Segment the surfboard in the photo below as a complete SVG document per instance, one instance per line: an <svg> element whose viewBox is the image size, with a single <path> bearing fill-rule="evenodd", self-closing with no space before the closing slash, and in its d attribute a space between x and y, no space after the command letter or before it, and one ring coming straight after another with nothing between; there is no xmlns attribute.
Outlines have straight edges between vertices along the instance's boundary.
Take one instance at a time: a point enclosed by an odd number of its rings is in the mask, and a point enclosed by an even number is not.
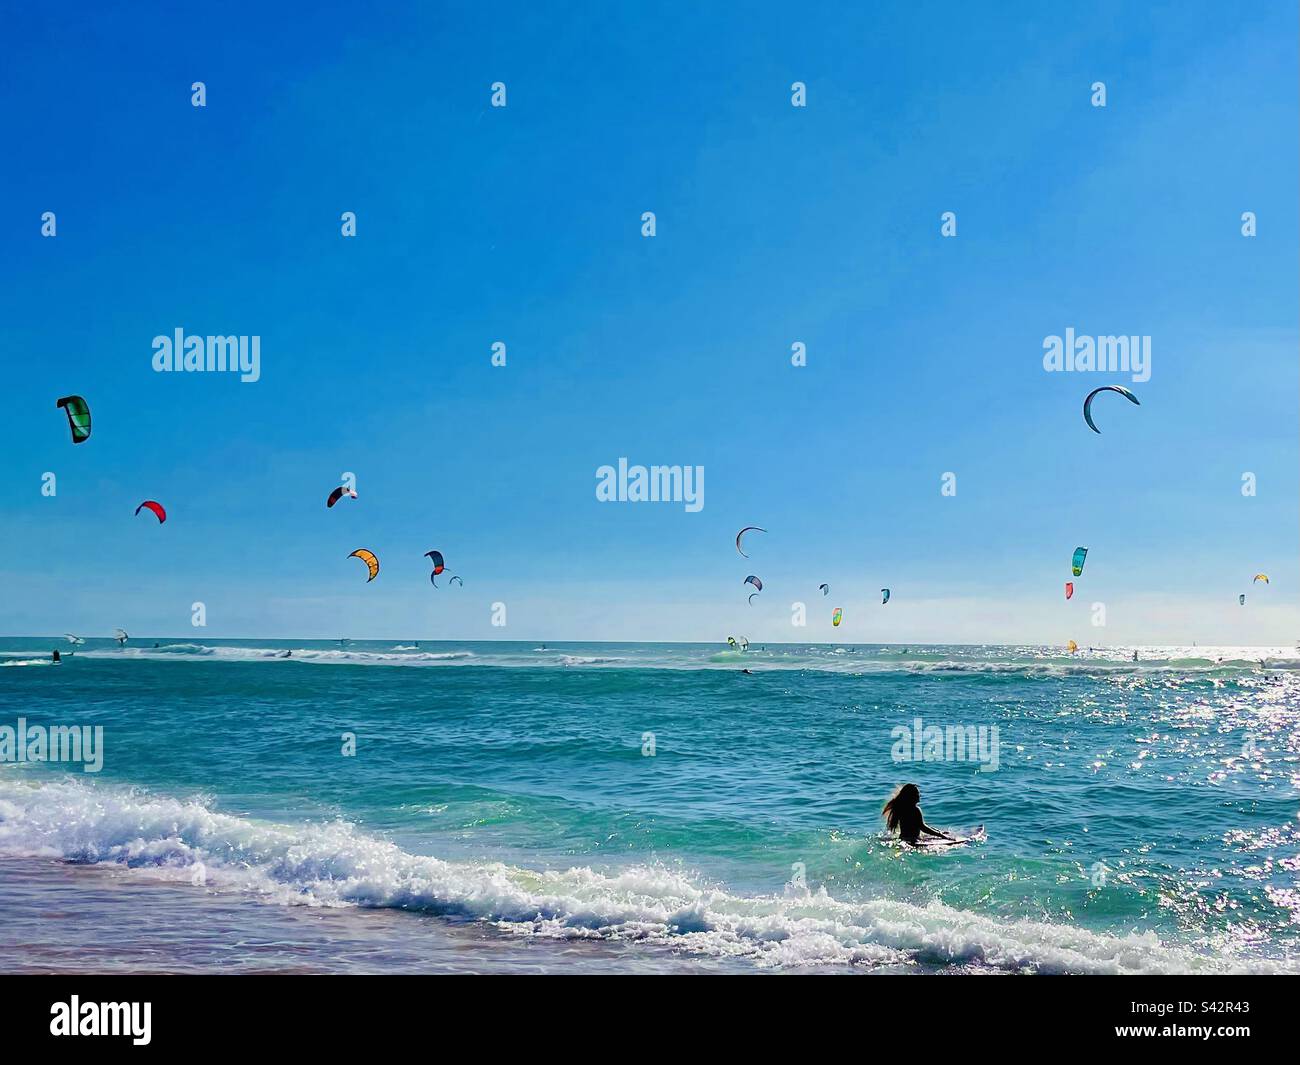
<svg viewBox="0 0 1300 1065"><path fill-rule="evenodd" d="M947 840L928 838L913 845L916 849L936 849L963 845L973 842L981 842L987 839L987 834L984 825L980 825L967 836L960 836L953 840Z"/></svg>

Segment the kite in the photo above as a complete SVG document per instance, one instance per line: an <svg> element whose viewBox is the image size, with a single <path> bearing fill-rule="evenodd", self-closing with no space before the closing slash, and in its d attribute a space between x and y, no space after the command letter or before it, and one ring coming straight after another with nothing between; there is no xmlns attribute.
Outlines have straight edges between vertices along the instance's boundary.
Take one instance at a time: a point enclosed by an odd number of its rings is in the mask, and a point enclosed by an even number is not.
<svg viewBox="0 0 1300 1065"><path fill-rule="evenodd" d="M886 604L890 600L891 592L888 588L881 589L882 595L882 605Z"/></svg>
<svg viewBox="0 0 1300 1065"><path fill-rule="evenodd" d="M746 577L743 583L754 585L757 591L761 592L763 588L763 583L760 578L754 575L751 575Z"/></svg>
<svg viewBox="0 0 1300 1065"><path fill-rule="evenodd" d="M337 487L332 491L327 500L327 508L332 508L339 500L345 496L354 499L358 498L355 490L344 487Z"/></svg>
<svg viewBox="0 0 1300 1065"><path fill-rule="evenodd" d="M137 517L142 509L147 509L153 513L157 518L160 525L166 521L166 512L162 505L152 500L145 500L136 509L135 514Z"/></svg>
<svg viewBox="0 0 1300 1065"><path fill-rule="evenodd" d="M741 544L741 539L746 532L750 531L767 532L762 527L744 527L737 534L735 540L737 551L744 557L750 557L744 553Z"/></svg>
<svg viewBox="0 0 1300 1065"><path fill-rule="evenodd" d="M834 627L838 627L841 623L843 611L842 608L835 608L832 619L832 623Z"/></svg>
<svg viewBox="0 0 1300 1065"><path fill-rule="evenodd" d="M1091 415L1091 406L1094 399L1099 393L1106 391L1112 391L1122 395L1135 405L1140 405L1139 401L1133 393L1124 387L1116 385L1108 385L1096 389L1089 393L1084 402L1083 409L1084 418L1090 429L1096 433L1100 434L1100 430L1096 427Z"/></svg>
<svg viewBox="0 0 1300 1065"><path fill-rule="evenodd" d="M756 593L751 593L748 597L747 601L748 605L752 606L752 599L758 595L757 591Z"/></svg>
<svg viewBox="0 0 1300 1065"><path fill-rule="evenodd" d="M119 643L119 646L123 646L130 636L123 629L119 628L115 630L113 638Z"/></svg>
<svg viewBox="0 0 1300 1065"><path fill-rule="evenodd" d="M443 555L438 550L432 550L425 553L425 557L430 558L434 567L430 575L430 582L437 588L435 577L440 574L445 570L445 561Z"/></svg>
<svg viewBox="0 0 1300 1065"><path fill-rule="evenodd" d="M1075 549L1072 560L1072 574L1077 577L1081 575L1088 551L1086 547L1079 547Z"/></svg>
<svg viewBox="0 0 1300 1065"><path fill-rule="evenodd" d="M829 594L829 584L824 583L819 586L819 590L822 591L824 597Z"/></svg>
<svg viewBox="0 0 1300 1065"><path fill-rule="evenodd" d="M56 406L65 410L74 444L79 444L88 439L91 434L91 417L88 405L82 396L72 395L57 399Z"/></svg>
<svg viewBox="0 0 1300 1065"><path fill-rule="evenodd" d="M463 582L462 578L458 575L453 575L449 580L449 582L460 582L463 588Z"/></svg>
<svg viewBox="0 0 1300 1065"><path fill-rule="evenodd" d="M1244 593L1239 596L1239 605L1243 606L1245 605L1246 597Z"/></svg>
<svg viewBox="0 0 1300 1065"><path fill-rule="evenodd" d="M347 557L357 557L367 565L369 572L367 583L374 580L378 573L380 567L379 560L373 552L365 549L357 549Z"/></svg>
<svg viewBox="0 0 1300 1065"><path fill-rule="evenodd" d="M1065 596L1066 600L1071 599L1074 591L1074 586L1073 582L1065 582Z"/></svg>
<svg viewBox="0 0 1300 1065"><path fill-rule="evenodd" d="M1259 573L1254 576L1252 583L1258 582L1261 580L1266 584L1270 583L1267 574Z"/></svg>

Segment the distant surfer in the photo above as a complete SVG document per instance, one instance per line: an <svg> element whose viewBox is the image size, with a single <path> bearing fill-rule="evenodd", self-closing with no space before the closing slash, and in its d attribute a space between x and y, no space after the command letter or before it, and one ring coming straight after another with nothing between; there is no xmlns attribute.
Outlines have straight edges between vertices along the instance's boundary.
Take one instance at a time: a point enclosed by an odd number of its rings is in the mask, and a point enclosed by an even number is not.
<svg viewBox="0 0 1300 1065"><path fill-rule="evenodd" d="M61 664L61 659L60 653L57 649L52 651L52 664Z"/></svg>
<svg viewBox="0 0 1300 1065"><path fill-rule="evenodd" d="M751 670L747 668L743 668L741 672L747 675L753 675Z"/></svg>
<svg viewBox="0 0 1300 1065"><path fill-rule="evenodd" d="M882 815L889 831L897 833L900 839L912 846L919 846L921 833L952 843L963 842L925 824L922 811L919 805L920 791L914 783L903 784L883 808Z"/></svg>
<svg viewBox="0 0 1300 1065"><path fill-rule="evenodd" d="M1139 660L1138 651L1134 649L1132 657L1132 661L1136 662Z"/></svg>

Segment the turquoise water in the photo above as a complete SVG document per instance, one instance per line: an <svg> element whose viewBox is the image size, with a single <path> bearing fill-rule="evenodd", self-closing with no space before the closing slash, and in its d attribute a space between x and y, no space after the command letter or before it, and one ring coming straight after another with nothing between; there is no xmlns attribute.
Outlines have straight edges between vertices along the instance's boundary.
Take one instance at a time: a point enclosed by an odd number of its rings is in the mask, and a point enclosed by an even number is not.
<svg viewBox="0 0 1300 1065"><path fill-rule="evenodd" d="M113 905L130 905L137 937L141 891L240 901L251 924L289 906L405 912L413 936L466 925L492 933L478 943L616 944L620 965L662 962L775 969L1133 972L1300 968L1300 672L1294 650L1279 648L1139 648L1065 654L1049 648L767 646L741 653L704 645L577 645L175 640L91 641L56 669L45 663L52 640L0 639L0 725L102 725L103 771L36 763L0 765L0 856L54 859L122 870L134 886L128 903L94 902L109 927ZM928 823L963 834L984 824L988 836L962 847L917 852L882 837L878 810L897 784L918 783ZM983 745L932 748L937 760L897 761L918 718L923 727L975 729Z"/></svg>

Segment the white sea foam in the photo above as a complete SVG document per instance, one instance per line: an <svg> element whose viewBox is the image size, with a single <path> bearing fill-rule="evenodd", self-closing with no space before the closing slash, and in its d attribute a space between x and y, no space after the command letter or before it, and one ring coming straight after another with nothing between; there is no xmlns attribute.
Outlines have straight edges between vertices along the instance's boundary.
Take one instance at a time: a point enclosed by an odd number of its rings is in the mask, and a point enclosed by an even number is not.
<svg viewBox="0 0 1300 1065"><path fill-rule="evenodd" d="M561 663L566 666L601 665L606 665L627 662L627 658L574 655L566 655L561 655Z"/></svg>
<svg viewBox="0 0 1300 1065"><path fill-rule="evenodd" d="M367 651L347 648L331 649L309 648L278 648L188 644L170 644L157 647L130 647L122 649L98 649L81 653L78 657L113 660L128 659L161 660L195 658L237 661L287 660L319 663L416 665L436 663L455 663L475 659L475 654L469 650L440 652Z"/></svg>
<svg viewBox="0 0 1300 1065"><path fill-rule="evenodd" d="M645 941L703 955L744 957L763 967L975 964L1008 971L1107 973L1279 971L1288 963L1236 959L1224 954L1209 955L1160 941L1154 934L1104 935L1070 925L988 917L938 904L920 905L884 898L863 902L840 901L823 892L762 896L736 895L679 871L644 865L609 873L582 867L537 872L492 861L449 861L408 852L344 823L281 825L223 814L198 801L183 801L116 786L72 780L33 781L0 771L0 854L52 857L76 862L120 864L146 875L205 886L210 890L243 892L267 902L293 905L403 908L482 921L519 937Z"/></svg>
<svg viewBox="0 0 1300 1065"><path fill-rule="evenodd" d="M739 664L759 670L830 672L849 675L918 674L935 676L980 674L1046 678L1090 677L1105 680L1147 676L1232 677L1272 670L1300 669L1300 658L1286 655L1281 648L1240 648L1200 649L1215 657L1192 657L1190 648L1143 649L1141 661L1133 662L1124 648L1067 656L1050 648L996 649L937 648L907 652L895 649L773 645L764 650L737 651L695 646L668 646L617 653L590 646L528 650L503 643L499 649L487 643L473 649L418 650L413 644L373 650L359 647L257 647L179 642L155 647L98 648L80 651L78 657L96 660L239 661L286 661L301 663L422 667L472 665L517 668L640 668L684 671L736 669Z"/></svg>

